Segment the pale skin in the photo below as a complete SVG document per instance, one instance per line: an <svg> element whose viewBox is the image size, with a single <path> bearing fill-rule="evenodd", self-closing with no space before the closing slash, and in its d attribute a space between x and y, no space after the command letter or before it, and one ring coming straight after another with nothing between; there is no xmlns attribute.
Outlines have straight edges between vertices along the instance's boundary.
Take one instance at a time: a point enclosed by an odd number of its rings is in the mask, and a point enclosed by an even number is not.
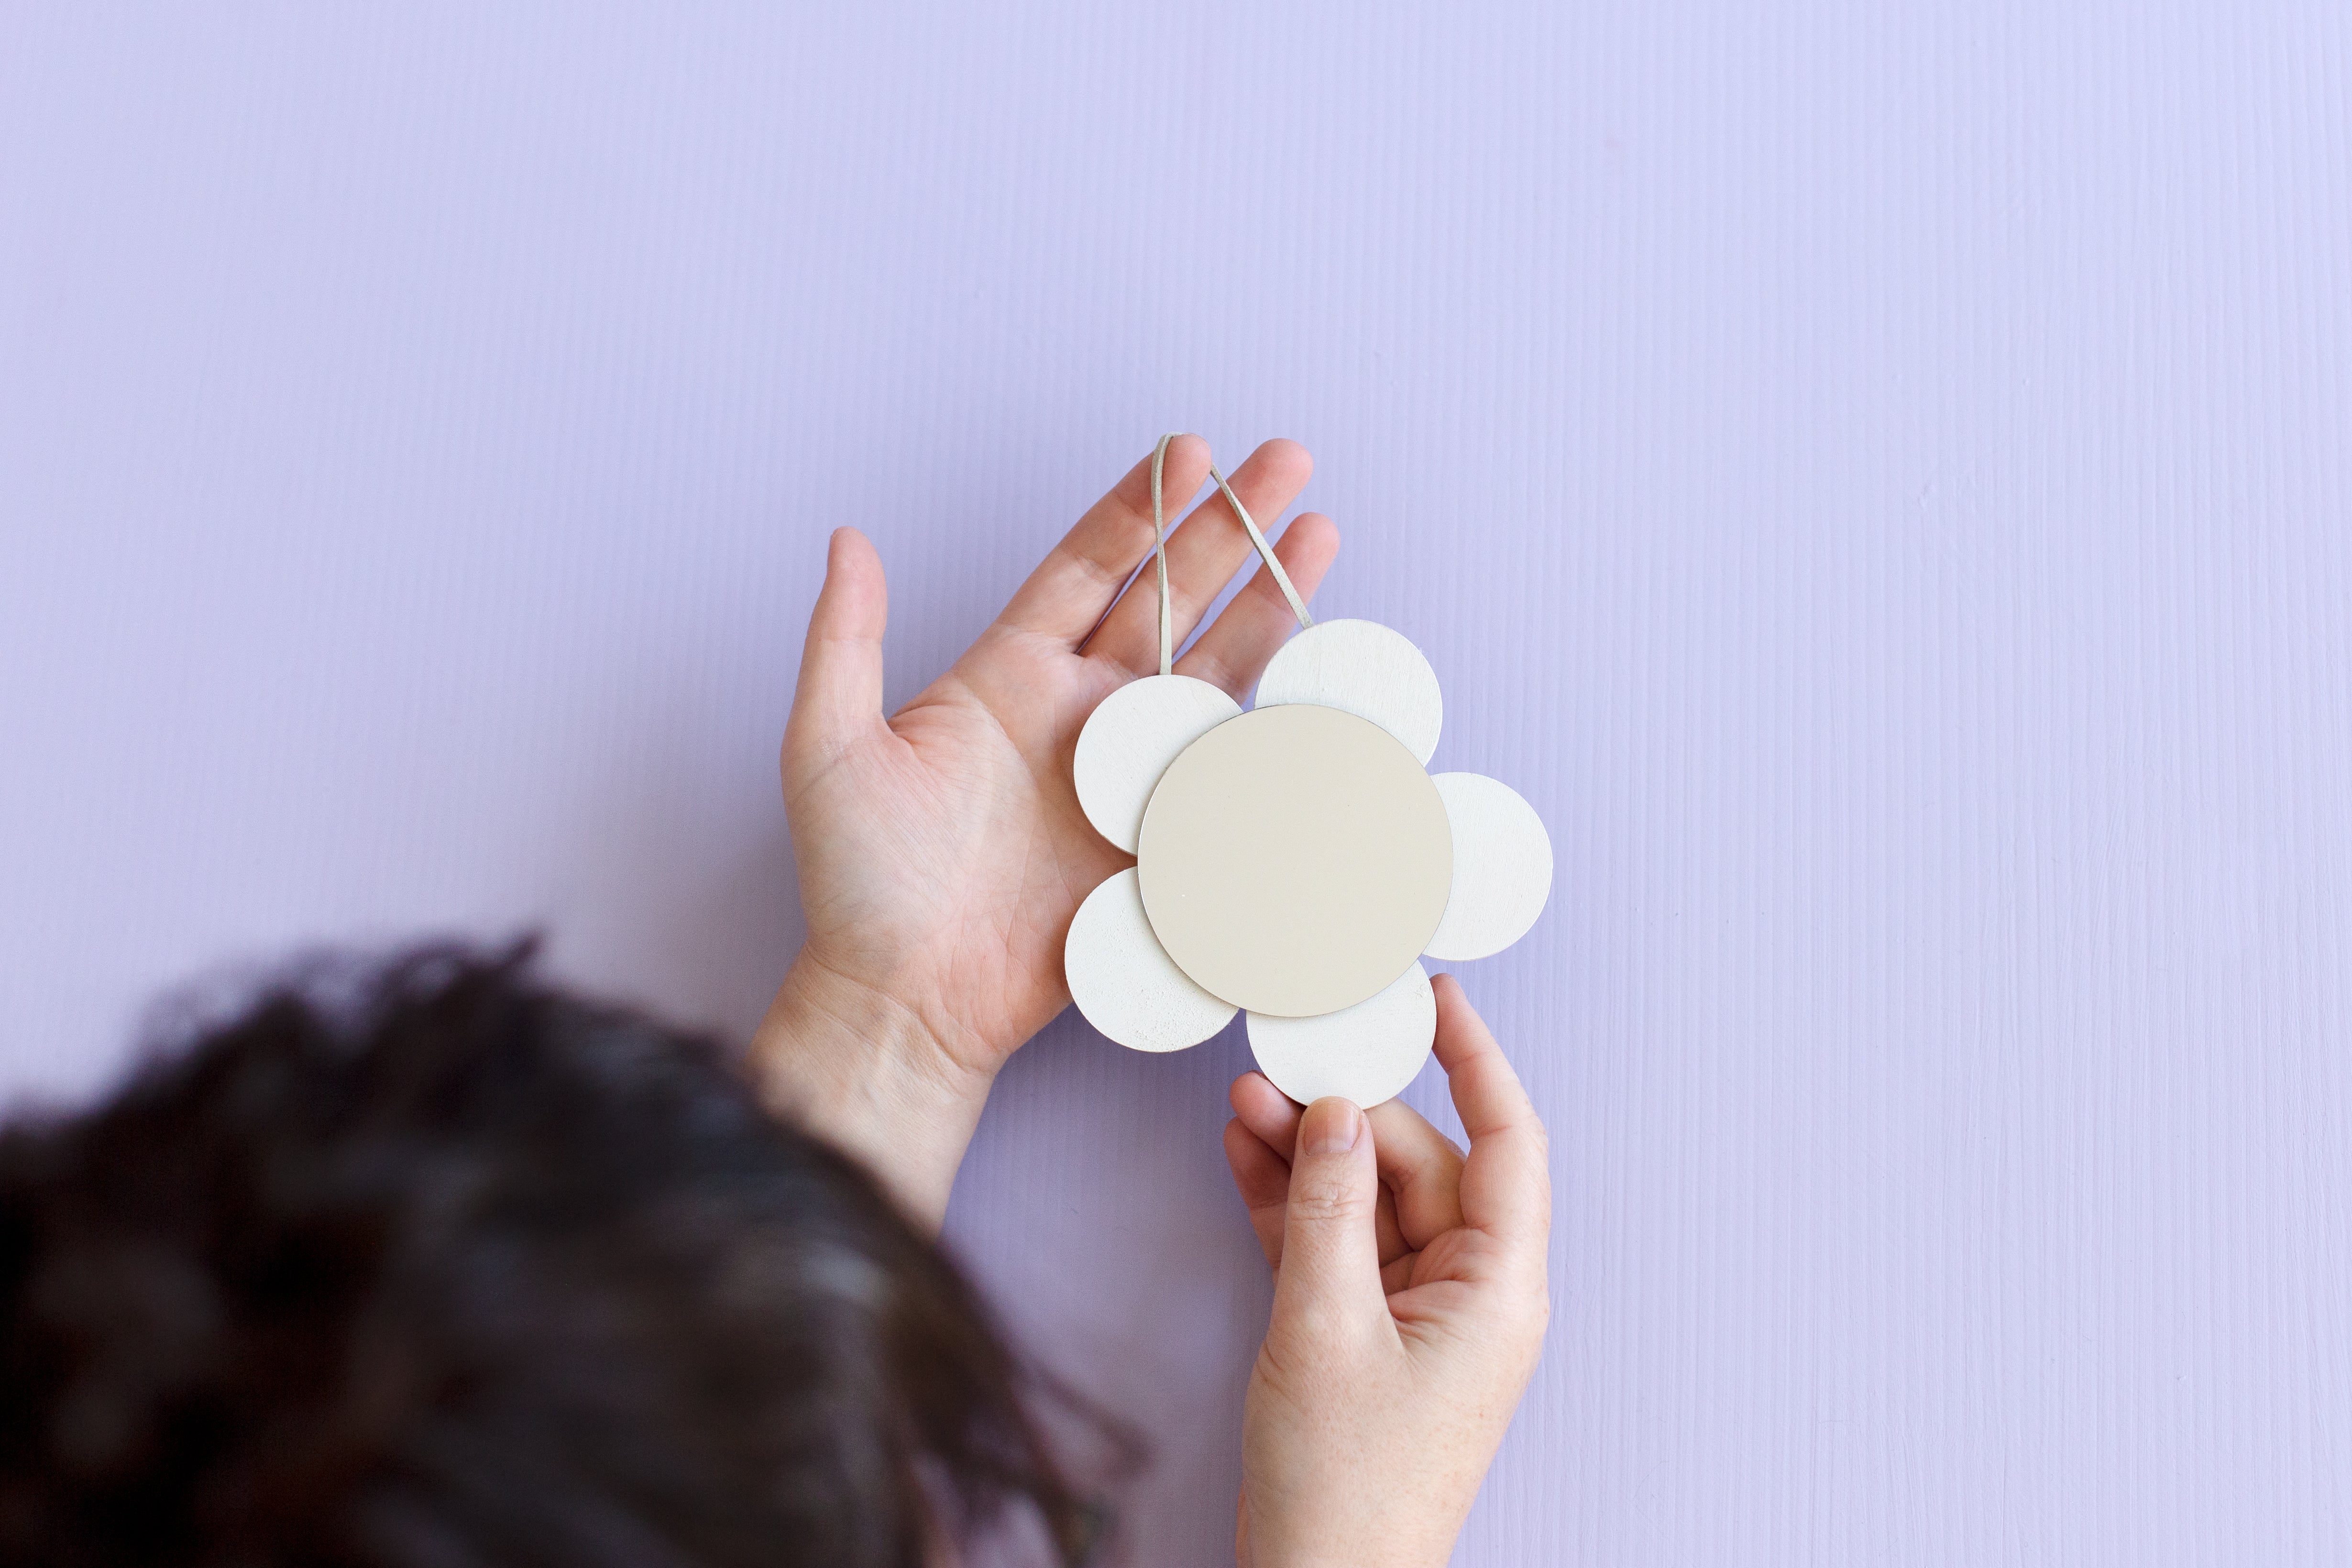
<svg viewBox="0 0 2352 1568"><path fill-rule="evenodd" d="M1061 946L1079 902L1132 859L1097 834L1076 805L1069 767L1079 728L1105 695L1160 667L1153 574L1119 591L1152 547L1148 457L1079 519L954 665L893 716L882 714L883 567L872 545L854 528L834 533L782 748L782 775L809 934L754 1040L751 1061L769 1099L863 1159L914 1218L934 1231L995 1076L1010 1054L1067 1005ZM1451 977L1438 977L1438 1053L1471 1145L1466 1155L1408 1107L1322 1101L1303 1111L1255 1072L1235 1082L1225 1143L1235 1182L1276 1277L1276 1307L1247 1393L1237 1559L1249 1568L1443 1564L1536 1362L1548 1311L1544 1261L1550 1206L1542 1127L1503 1056ZM1174 666L1243 700L1297 622L1263 567ZM1223 500L1213 493L1169 533L1171 596L1179 644L1254 551ZM1262 444L1230 477L1254 517L1277 517L1304 488L1312 463L1295 442ZM1300 593L1311 595L1338 552L1333 523L1309 511L1284 529L1276 551ZM1209 475L1207 444L1185 435L1168 447L1163 485L1171 503L1198 491Z"/></svg>

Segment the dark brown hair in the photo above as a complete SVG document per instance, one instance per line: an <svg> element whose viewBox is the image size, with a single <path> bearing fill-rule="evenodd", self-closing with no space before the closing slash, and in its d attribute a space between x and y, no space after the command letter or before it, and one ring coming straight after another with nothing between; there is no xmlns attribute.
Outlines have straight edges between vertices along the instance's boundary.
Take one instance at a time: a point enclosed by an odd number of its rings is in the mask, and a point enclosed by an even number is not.
<svg viewBox="0 0 2352 1568"><path fill-rule="evenodd" d="M0 1133L0 1559L56 1564L678 1565L804 1564L915 1568L939 1545L1023 1514L1065 1563L1084 1559L1098 1521L1057 1470L1030 1409L1043 1385L1022 1368L971 1286L848 1159L764 1113L722 1049L621 1010L572 999L530 977L527 948L488 957L444 947L370 970L315 967L142 1071L97 1109Z"/></svg>

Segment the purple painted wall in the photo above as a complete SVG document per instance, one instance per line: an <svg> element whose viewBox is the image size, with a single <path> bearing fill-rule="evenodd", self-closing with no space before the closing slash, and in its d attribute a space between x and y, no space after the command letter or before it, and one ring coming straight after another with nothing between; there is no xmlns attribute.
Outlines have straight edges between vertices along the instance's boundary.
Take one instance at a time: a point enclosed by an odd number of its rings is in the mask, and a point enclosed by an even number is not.
<svg viewBox="0 0 2352 1568"><path fill-rule="evenodd" d="M1546 812L1559 855L1555 904L1528 941L1464 973L1552 1124L1559 1204L1552 1342L1458 1556L1472 1564L2315 1564L2352 1561L2352 12L2333 2L1888 5L1624 0L1578 7L1149 10L523 5L120 6L0 5L0 1079L10 1092L77 1092L116 1070L139 1005L167 983L313 940L549 925L563 968L688 1016L747 1030L796 936L772 754L828 528L865 527L893 572L893 692L948 661L1073 515L1171 425L1203 431L1229 458L1277 433L1306 441L1348 543L1322 601L1415 637L1447 685L1441 766L1495 773ZM1123 1054L1066 1018L1009 1070L959 1189L951 1234L1034 1336L1152 1428L1162 1458L1137 1499L1147 1564L1218 1562L1229 1535L1239 1394L1269 1293L1217 1149L1239 1034L1170 1060Z"/></svg>

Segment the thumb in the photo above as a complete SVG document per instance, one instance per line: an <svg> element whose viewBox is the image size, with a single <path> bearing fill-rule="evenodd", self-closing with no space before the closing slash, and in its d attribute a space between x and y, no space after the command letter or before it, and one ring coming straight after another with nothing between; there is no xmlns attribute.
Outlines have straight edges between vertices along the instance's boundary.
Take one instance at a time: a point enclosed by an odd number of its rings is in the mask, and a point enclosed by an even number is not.
<svg viewBox="0 0 2352 1568"><path fill-rule="evenodd" d="M1370 1124L1360 1110L1346 1099L1327 1096L1308 1107L1300 1123L1291 1166L1283 1246L1273 1313L1273 1330L1328 1333L1332 1327L1386 1328L1389 1319L1381 1277L1376 1225L1378 1179Z"/></svg>
<svg viewBox="0 0 2352 1568"><path fill-rule="evenodd" d="M887 619L887 589L882 565L873 546L857 529L844 527L831 535L825 580L811 617L784 745L787 773L822 765L845 747L865 737L880 719L883 683L882 638Z"/></svg>

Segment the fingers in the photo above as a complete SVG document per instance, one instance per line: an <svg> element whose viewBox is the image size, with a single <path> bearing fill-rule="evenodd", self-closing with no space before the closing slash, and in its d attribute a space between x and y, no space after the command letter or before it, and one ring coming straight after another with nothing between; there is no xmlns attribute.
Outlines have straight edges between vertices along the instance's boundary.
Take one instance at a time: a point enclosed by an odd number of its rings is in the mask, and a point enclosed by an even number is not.
<svg viewBox="0 0 2352 1568"><path fill-rule="evenodd" d="M1279 1267L1290 1174L1290 1166L1248 1129L1239 1119L1228 1123L1224 1134L1224 1148L1236 1186L1269 1266Z"/></svg>
<svg viewBox="0 0 2352 1568"><path fill-rule="evenodd" d="M1460 1204L1464 1223L1503 1240L1513 1255L1541 1269L1549 1224L1550 1197L1547 1134L1514 1070L1452 976L1441 974L1432 981L1438 1007L1435 1054L1447 1073L1453 1099L1471 1143L1460 1180Z"/></svg>
<svg viewBox="0 0 2352 1568"><path fill-rule="evenodd" d="M1374 1136L1361 1111L1345 1100L1327 1097L1309 1107L1302 1119L1292 1159L1282 1251L1269 1339L1288 1331L1326 1338L1334 1328L1356 1333L1392 1333L1381 1277L1375 1226L1378 1188Z"/></svg>
<svg viewBox="0 0 2352 1568"><path fill-rule="evenodd" d="M1238 701L1244 699L1263 673L1267 663L1297 625L1296 615L1270 574L1262 564L1240 594L1236 595L1175 665L1176 672L1217 685ZM1310 599L1339 550L1338 527L1322 514L1309 512L1294 518L1275 544L1276 553L1303 599Z"/></svg>
<svg viewBox="0 0 2352 1568"><path fill-rule="evenodd" d="M1279 1190L1270 1182L1262 1189L1272 1195L1265 1200L1277 1206L1286 1193L1289 1166L1303 1110L1260 1073L1252 1071L1236 1080L1229 1095L1236 1119L1227 1126L1228 1156L1241 1183L1244 1157L1257 1170L1266 1169L1255 1153L1236 1157L1234 1140L1246 1137L1280 1168ZM1399 1222L1397 1203L1387 1179L1385 1145L1375 1143L1381 1151L1382 1183L1377 1203L1375 1228L1378 1254L1384 1266L1404 1257L1419 1244L1408 1242ZM1278 1207L1262 1214L1254 1207L1251 1215L1271 1266L1279 1267L1282 1218ZM1253 1189L1244 1187L1244 1204L1251 1202Z"/></svg>
<svg viewBox="0 0 2352 1568"><path fill-rule="evenodd" d="M1235 1080L1228 1097L1238 1120L1286 1163L1291 1155L1304 1109L1287 1097L1261 1072L1249 1071Z"/></svg>
<svg viewBox="0 0 2352 1568"><path fill-rule="evenodd" d="M1377 1166L1385 1200L1392 1198L1396 1246L1383 1234L1381 1256L1385 1263L1404 1251L1419 1249L1436 1236L1462 1225L1459 1189L1464 1157L1460 1149L1412 1107L1393 1099L1368 1112L1376 1136ZM1304 1112L1261 1073L1253 1071L1237 1078L1229 1095L1238 1124L1279 1161L1289 1160Z"/></svg>
<svg viewBox="0 0 2352 1568"><path fill-rule="evenodd" d="M887 586L881 562L872 544L856 528L841 528L830 537L825 580L811 615L792 712L787 724L784 760L788 789L794 778L821 768L844 747L882 727L883 663L882 642L887 618Z"/></svg>
<svg viewBox="0 0 2352 1568"><path fill-rule="evenodd" d="M1079 645L1094 631L1138 564L1152 550L1150 455L1087 513L1019 588L998 619L998 624ZM1211 454L1206 441L1187 434L1170 442L1163 466L1163 497L1171 512L1196 493L1207 477Z"/></svg>
<svg viewBox="0 0 2352 1568"><path fill-rule="evenodd" d="M1255 550L1222 493L1205 498L1168 538L1168 559L1174 642L1180 646L1210 604ZM1133 675L1156 674L1160 665L1157 578L1147 572L1119 600L1086 645L1087 654L1107 660ZM1310 476L1313 463L1303 446L1285 439L1264 443L1229 478L1234 489L1262 526L1281 514L1296 498Z"/></svg>
<svg viewBox="0 0 2352 1568"><path fill-rule="evenodd" d="M1458 1147L1415 1110L1393 1099L1368 1112L1375 1135L1379 1172L1385 1188L1392 1194L1399 1232L1408 1249L1418 1250L1444 1233L1462 1227L1460 1185L1465 1158Z"/></svg>

